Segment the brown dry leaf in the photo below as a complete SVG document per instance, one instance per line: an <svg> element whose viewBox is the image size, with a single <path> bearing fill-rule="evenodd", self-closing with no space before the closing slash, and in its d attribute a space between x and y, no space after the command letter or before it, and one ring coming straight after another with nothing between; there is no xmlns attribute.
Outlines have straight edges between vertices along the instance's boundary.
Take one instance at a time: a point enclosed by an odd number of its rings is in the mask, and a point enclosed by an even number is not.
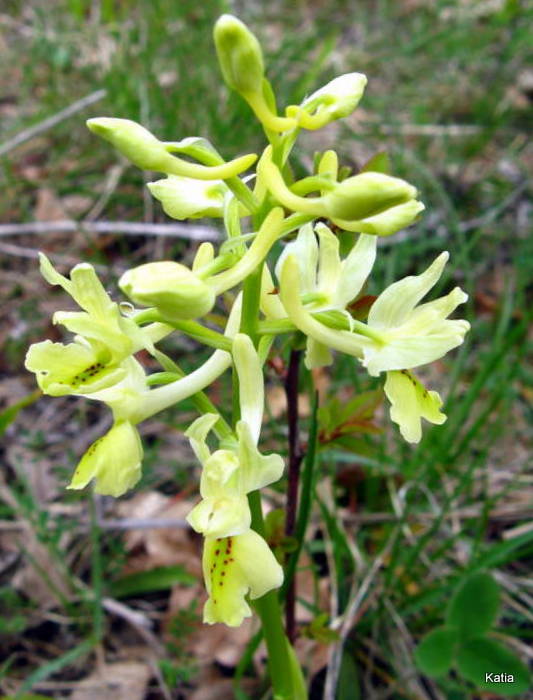
<svg viewBox="0 0 533 700"><path fill-rule="evenodd" d="M35 221L45 222L49 222L68 219L68 217L62 203L51 188L41 187L37 192L37 199L34 212Z"/></svg>
<svg viewBox="0 0 533 700"><path fill-rule="evenodd" d="M174 527L174 528L130 530L125 537L125 548L132 553L129 559L124 574L128 574L151 569L160 566L181 564L192 574L201 577L201 563L198 550L192 530L187 527ZM140 494L117 505L120 516L139 520L157 518L183 520L194 505L187 501L168 497L154 491Z"/></svg>
<svg viewBox="0 0 533 700"><path fill-rule="evenodd" d="M228 678L209 683L202 683L193 693L188 696L188 700L235 700L235 693L233 680ZM255 693L260 688L257 680L249 678L243 678L241 684L241 688L252 697L256 697Z"/></svg>
<svg viewBox="0 0 533 700"><path fill-rule="evenodd" d="M241 658L245 648L253 633L254 622L252 618L246 618L240 627L229 628L222 624L208 625L201 626L192 638L189 648L199 663L208 664L215 661L228 667L235 667Z"/></svg>
<svg viewBox="0 0 533 700"><path fill-rule="evenodd" d="M152 675L151 668L147 664L133 662L106 664L95 671L79 683L78 687L71 696L71 700L144 700L147 685Z"/></svg>
<svg viewBox="0 0 533 700"><path fill-rule="evenodd" d="M70 216L79 216L85 213L92 206L94 199L89 196L78 194L74 194L63 197L61 200L63 206Z"/></svg>

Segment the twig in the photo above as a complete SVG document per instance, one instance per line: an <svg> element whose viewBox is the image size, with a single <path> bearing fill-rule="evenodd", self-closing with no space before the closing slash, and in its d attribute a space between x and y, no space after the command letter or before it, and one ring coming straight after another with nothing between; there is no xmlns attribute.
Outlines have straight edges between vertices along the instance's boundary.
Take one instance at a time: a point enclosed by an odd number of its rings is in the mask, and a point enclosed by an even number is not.
<svg viewBox="0 0 533 700"><path fill-rule="evenodd" d="M287 537L292 537L295 531L300 469L302 454L299 442L298 388L301 350L291 349L288 368L284 385L287 401L288 431L288 451L289 457L287 498L285 532ZM287 636L291 644L295 641L295 611L296 589L296 577L292 577L287 589L285 607Z"/></svg>
<svg viewBox="0 0 533 700"><path fill-rule="evenodd" d="M449 124L450 125L429 124L413 124L405 123L396 125L378 125L378 132L389 135L395 135L399 134L409 136L436 136L459 137L480 133L484 128L477 125Z"/></svg>
<svg viewBox="0 0 533 700"><path fill-rule="evenodd" d="M153 224L123 221L101 221L97 222L85 221L63 220L54 222L31 222L19 224L0 224L0 236L31 234L46 234L54 232L75 232L79 230L98 234L119 233L129 235L152 235L176 237L182 237L190 240L213 241L218 241L220 237L217 230L211 227L176 223L170 224Z"/></svg>
<svg viewBox="0 0 533 700"><path fill-rule="evenodd" d="M13 244L0 242L0 254L3 254L17 257L33 259L39 259L39 250L35 248L18 246ZM79 259L72 256L64 255L54 253L54 262L73 267L81 261ZM93 267L98 271L105 273L109 272L110 267L96 263L92 263ZM123 270L113 264L112 269L116 272L122 272Z"/></svg>
<svg viewBox="0 0 533 700"><path fill-rule="evenodd" d="M0 156L4 155L21 144L42 133L52 128L61 122L92 104L104 98L108 92L104 89L100 89L78 100L62 110L40 122L20 132L0 146Z"/></svg>
<svg viewBox="0 0 533 700"><path fill-rule="evenodd" d="M101 529L108 530L135 530L164 529L187 529L190 527L186 520L174 518L125 518L121 519L102 519L98 521L98 525ZM26 530L27 526L26 521L14 520L15 521L2 520L0 523L0 532L21 531ZM85 532L90 529L90 523L77 520L76 530Z"/></svg>

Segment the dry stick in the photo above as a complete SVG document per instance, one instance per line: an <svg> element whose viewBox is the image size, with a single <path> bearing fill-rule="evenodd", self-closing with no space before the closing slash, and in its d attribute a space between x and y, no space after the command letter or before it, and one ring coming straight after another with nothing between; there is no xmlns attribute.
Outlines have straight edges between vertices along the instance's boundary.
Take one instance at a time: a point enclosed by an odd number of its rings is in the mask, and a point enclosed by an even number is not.
<svg viewBox="0 0 533 700"><path fill-rule="evenodd" d="M42 121L20 132L0 146L0 156L3 156L21 144L42 133L52 128L61 122L92 104L104 98L108 92L104 89L100 89L75 102L62 110Z"/></svg>
<svg viewBox="0 0 533 700"><path fill-rule="evenodd" d="M176 223L172 224L153 224L123 221L100 221L96 222L88 221L63 220L52 222L31 222L19 224L0 224L0 236L31 234L42 234L68 232L74 232L81 230L97 234L122 233L128 235L144 235L177 236L193 240L218 241L220 236L217 230L211 227Z"/></svg>
<svg viewBox="0 0 533 700"><path fill-rule="evenodd" d="M293 537L295 530L298 501L298 490L301 460L303 456L299 441L298 390L300 361L302 350L291 349L288 368L284 384L287 402L288 430L288 447L289 459L287 503L285 533L287 537ZM285 607L287 637L292 645L295 639L295 611L296 589L296 577L293 576L287 588Z"/></svg>

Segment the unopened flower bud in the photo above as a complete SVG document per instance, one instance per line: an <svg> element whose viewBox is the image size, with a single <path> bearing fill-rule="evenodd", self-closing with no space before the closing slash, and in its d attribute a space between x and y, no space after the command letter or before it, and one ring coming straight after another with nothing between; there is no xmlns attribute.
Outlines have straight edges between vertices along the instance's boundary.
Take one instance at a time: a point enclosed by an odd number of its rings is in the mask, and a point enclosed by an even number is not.
<svg viewBox="0 0 533 700"><path fill-rule="evenodd" d="M258 41L245 24L232 15L224 14L216 22L214 30L214 39L220 67L225 81L230 88L242 94L261 92L264 73L264 66L261 48Z"/></svg>
<svg viewBox="0 0 533 700"><path fill-rule="evenodd" d="M416 189L404 180L375 172L365 172L345 180L324 196L323 201L328 214L332 219L355 220L363 219L380 213L391 207L401 204L415 198L417 193Z"/></svg>
<svg viewBox="0 0 533 700"><path fill-rule="evenodd" d="M119 282L119 286L128 297L135 303L142 305L156 307L162 316L170 320L180 320L192 319L206 315L212 308L215 301L214 291L184 265L173 261L162 261L145 264L132 269L123 274Z"/></svg>
<svg viewBox="0 0 533 700"><path fill-rule="evenodd" d="M310 115L312 119L306 120L303 116L300 124L306 128L318 129L336 119L349 116L356 108L362 96L368 80L364 74L354 72L342 75L336 78L305 99L301 106L303 110Z"/></svg>
<svg viewBox="0 0 533 700"><path fill-rule="evenodd" d="M127 119L109 118L104 117L89 119L86 124L90 130L113 145L116 149L136 166L143 169L165 172L174 159L168 152L163 144L152 133L136 122Z"/></svg>
<svg viewBox="0 0 533 700"><path fill-rule="evenodd" d="M417 200L412 199L407 202L391 207L380 213L366 218L362 220L348 222L340 219L335 219L335 222L339 227L349 231L354 231L381 236L388 236L414 223L417 217L425 208L424 204Z"/></svg>
<svg viewBox="0 0 533 700"><path fill-rule="evenodd" d="M250 167L256 159L256 154L249 154L219 165L207 166L189 162L171 154L169 151L175 150L175 143L166 144L160 141L150 132L138 123L127 119L109 118L95 118L87 120L87 125L89 129L112 144L117 150L140 169L157 171L169 174L205 180L214 180L232 178Z"/></svg>
<svg viewBox="0 0 533 700"><path fill-rule="evenodd" d="M184 177L170 175L166 178L146 184L154 198L160 201L166 214L174 219L181 220L189 218L214 217L222 217L224 196L228 190L222 181L202 181Z"/></svg>

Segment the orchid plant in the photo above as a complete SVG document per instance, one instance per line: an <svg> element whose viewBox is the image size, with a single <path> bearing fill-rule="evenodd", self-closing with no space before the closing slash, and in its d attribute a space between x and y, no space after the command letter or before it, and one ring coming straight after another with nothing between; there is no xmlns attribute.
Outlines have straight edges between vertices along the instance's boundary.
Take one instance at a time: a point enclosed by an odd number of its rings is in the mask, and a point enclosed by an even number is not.
<svg viewBox="0 0 533 700"><path fill-rule="evenodd" d="M461 344L469 327L467 321L447 318L468 297L459 287L433 301L421 303L440 278L449 253L442 253L423 273L400 280L381 292L362 319L351 312L373 268L380 239L414 223L424 208L413 185L371 166L354 175L339 166L337 154L330 149L315 159L314 173L296 181L288 159L300 131L321 129L333 121L349 116L357 107L368 79L358 72L341 75L280 115L272 86L266 78L261 49L252 32L234 16L224 15L215 24L214 40L225 83L244 98L264 129L268 144L258 159L254 153L226 162L207 140L194 137L166 143L129 119L91 118L86 125L141 169L162 173L164 177L147 186L169 216L176 219L207 217L222 219L226 235L217 250L207 241L199 246L191 268L177 261L155 261L127 270L118 283L129 304L116 303L105 291L92 266L81 262L65 277L41 254L41 273L50 284L62 286L82 311L56 313L53 320L76 335L67 345L46 340L31 346L25 360L43 392L52 396L75 395L107 403L115 419L110 431L90 446L77 467L68 488L83 489L92 481L95 493L119 497L134 487L141 475L143 450L137 424L191 396L200 414L185 433L202 468L199 500L187 518L192 528L204 537L203 567L208 598L204 608L204 622L238 626L255 609L260 618L269 656L269 669L275 698L306 698L304 679L282 623L278 592L284 581L284 570L266 540L259 490L282 479L285 461L280 454L263 454L259 448L264 405L264 365L279 334L305 339L305 365L309 370L333 363L333 351L348 354L373 377L384 375L391 416L405 440L416 444L421 438L421 419L439 425L446 420L438 392L426 389L413 371ZM185 333L215 350L209 360L187 375L156 346L158 342L173 332ZM202 391L233 366L234 413L231 424ZM224 332L212 328L210 313L222 294L232 303ZM161 365L161 371L148 375L135 354L147 350ZM340 242L351 250L340 256ZM256 162L256 175L245 175Z"/></svg>

